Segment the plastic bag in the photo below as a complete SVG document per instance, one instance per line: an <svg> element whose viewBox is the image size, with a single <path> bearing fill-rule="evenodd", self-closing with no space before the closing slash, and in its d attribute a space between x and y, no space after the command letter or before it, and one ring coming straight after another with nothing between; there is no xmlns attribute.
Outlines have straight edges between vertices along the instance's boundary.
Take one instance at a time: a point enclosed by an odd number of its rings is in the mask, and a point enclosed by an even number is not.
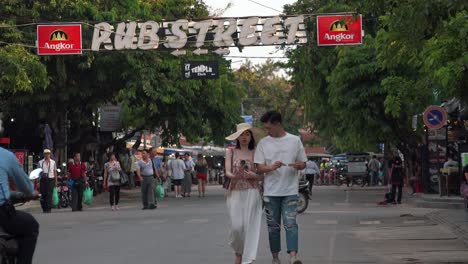
<svg viewBox="0 0 468 264"><path fill-rule="evenodd" d="M56 187L54 187L52 194L52 206L54 207L58 206L59 202L58 192Z"/></svg>
<svg viewBox="0 0 468 264"><path fill-rule="evenodd" d="M164 198L165 194L164 188L162 184L157 184L155 190L154 195L155 193L155 198Z"/></svg>
<svg viewBox="0 0 468 264"><path fill-rule="evenodd" d="M91 205L93 201L93 192L91 188L87 187L84 191L83 196L83 202L87 205Z"/></svg>

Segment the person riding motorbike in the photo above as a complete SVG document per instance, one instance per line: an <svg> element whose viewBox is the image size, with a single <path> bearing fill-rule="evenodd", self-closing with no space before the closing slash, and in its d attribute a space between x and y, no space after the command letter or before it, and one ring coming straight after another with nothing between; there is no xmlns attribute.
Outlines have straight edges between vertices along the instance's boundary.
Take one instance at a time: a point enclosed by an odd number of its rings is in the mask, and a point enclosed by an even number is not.
<svg viewBox="0 0 468 264"><path fill-rule="evenodd" d="M29 178L22 168L17 159L10 151L0 147L0 226L8 233L14 236L18 243L18 264L31 264L33 257L39 232L39 225L35 218L30 214L20 211L16 211L14 206L9 201L10 194L9 179L13 181L17 190L22 192L26 195L31 196L35 195L33 184L29 180Z"/></svg>

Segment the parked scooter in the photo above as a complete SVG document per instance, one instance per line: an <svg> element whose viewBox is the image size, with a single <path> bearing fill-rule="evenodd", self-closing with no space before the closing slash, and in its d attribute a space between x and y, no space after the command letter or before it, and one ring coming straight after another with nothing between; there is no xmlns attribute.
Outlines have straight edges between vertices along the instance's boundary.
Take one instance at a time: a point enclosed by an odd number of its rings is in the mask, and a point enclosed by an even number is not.
<svg viewBox="0 0 468 264"><path fill-rule="evenodd" d="M0 264L16 264L18 260L17 261L18 249L18 243L14 236L8 233L0 226ZM24 193L12 191L10 194L9 202L14 205L19 205L31 200L38 199L40 196L25 195ZM32 171L29 177L31 181L38 179L42 169L41 168Z"/></svg>
<svg viewBox="0 0 468 264"><path fill-rule="evenodd" d="M58 208L66 208L70 206L71 206L71 192L70 190L68 177L64 174L60 172L62 172L59 168L58 170L59 174L58 178L57 189L58 194L59 202Z"/></svg>
<svg viewBox="0 0 468 264"><path fill-rule="evenodd" d="M298 203L297 209L298 213L302 213L307 209L308 205L311 195L309 191L309 182L307 181L302 181L302 179L299 183Z"/></svg>

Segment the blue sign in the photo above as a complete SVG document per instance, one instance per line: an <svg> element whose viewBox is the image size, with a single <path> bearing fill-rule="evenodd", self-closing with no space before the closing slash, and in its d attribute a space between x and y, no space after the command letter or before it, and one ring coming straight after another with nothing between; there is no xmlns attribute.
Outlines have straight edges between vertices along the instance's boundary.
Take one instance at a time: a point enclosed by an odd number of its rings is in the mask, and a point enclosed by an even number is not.
<svg viewBox="0 0 468 264"><path fill-rule="evenodd" d="M424 120L425 125L430 129L439 129L446 125L447 120L446 113L445 109L439 106L430 106L425 110L423 118Z"/></svg>
<svg viewBox="0 0 468 264"><path fill-rule="evenodd" d="M249 115L251 116L241 116L244 120L244 122L250 124L252 127L253 125L253 116Z"/></svg>

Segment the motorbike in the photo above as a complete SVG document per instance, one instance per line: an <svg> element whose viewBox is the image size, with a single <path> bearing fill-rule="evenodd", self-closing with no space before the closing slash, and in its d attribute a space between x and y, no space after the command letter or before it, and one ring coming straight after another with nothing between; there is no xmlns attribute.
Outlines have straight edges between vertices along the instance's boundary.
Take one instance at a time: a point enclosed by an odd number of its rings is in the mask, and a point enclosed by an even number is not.
<svg viewBox="0 0 468 264"><path fill-rule="evenodd" d="M309 191L309 183L310 182L301 180L299 183L298 203L298 205L297 209L298 213L302 213L307 209L308 205L311 195Z"/></svg>
<svg viewBox="0 0 468 264"><path fill-rule="evenodd" d="M8 233L0 226L0 264L17 264L18 247L18 243L14 236ZM40 196L28 195L20 192L12 191L10 194L9 202L14 205L18 205L23 204L28 201L33 200L40 198ZM29 177L31 181L33 181L39 178L42 171L40 168L32 171Z"/></svg>
<svg viewBox="0 0 468 264"><path fill-rule="evenodd" d="M58 177L57 190L59 199L59 203L58 208L66 208L70 206L71 206L71 192L70 190L68 178L64 175L59 175Z"/></svg>

